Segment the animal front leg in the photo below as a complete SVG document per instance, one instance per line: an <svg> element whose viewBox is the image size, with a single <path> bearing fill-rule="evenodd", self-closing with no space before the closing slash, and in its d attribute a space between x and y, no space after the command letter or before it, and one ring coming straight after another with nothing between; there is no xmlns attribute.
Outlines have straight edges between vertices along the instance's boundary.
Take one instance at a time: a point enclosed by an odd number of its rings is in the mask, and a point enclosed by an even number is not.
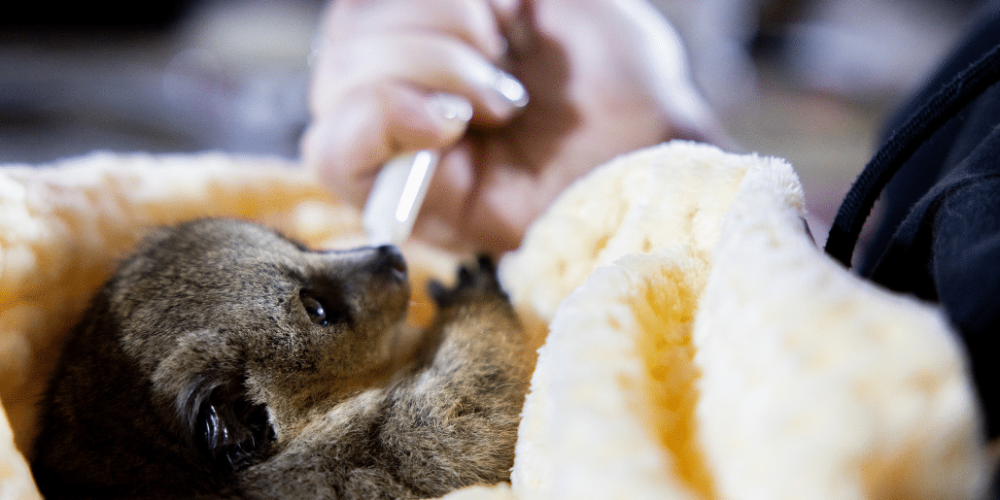
<svg viewBox="0 0 1000 500"><path fill-rule="evenodd" d="M430 291L441 309L430 333L440 340L428 367L392 390L389 400L390 407L380 438L386 450L396 457L398 478L423 494L439 495L459 487L474 484L491 484L508 480L513 461L519 417L536 357L507 297L498 284L493 263L488 258L480 258L476 265L460 268L454 288L432 283Z"/></svg>

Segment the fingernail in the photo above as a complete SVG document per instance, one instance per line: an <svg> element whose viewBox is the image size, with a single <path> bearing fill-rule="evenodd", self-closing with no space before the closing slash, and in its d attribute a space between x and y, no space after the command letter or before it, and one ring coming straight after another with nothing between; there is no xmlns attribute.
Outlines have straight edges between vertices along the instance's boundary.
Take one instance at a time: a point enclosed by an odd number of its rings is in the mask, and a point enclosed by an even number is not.
<svg viewBox="0 0 1000 500"><path fill-rule="evenodd" d="M490 87L512 105L518 108L522 108L528 104L529 97L525 88L515 77L501 70L496 70L493 74L490 83Z"/></svg>
<svg viewBox="0 0 1000 500"><path fill-rule="evenodd" d="M448 120L456 120L464 122L471 120L473 113L473 109L471 103L466 99L457 95L445 93L435 93L428 102L428 105L432 111Z"/></svg>

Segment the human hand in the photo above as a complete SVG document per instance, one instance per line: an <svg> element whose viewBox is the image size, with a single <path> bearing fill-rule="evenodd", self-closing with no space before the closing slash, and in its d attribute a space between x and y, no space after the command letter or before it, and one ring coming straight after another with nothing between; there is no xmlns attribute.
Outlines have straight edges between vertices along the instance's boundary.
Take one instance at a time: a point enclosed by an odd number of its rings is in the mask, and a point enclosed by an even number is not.
<svg viewBox="0 0 1000 500"><path fill-rule="evenodd" d="M655 10L640 0L335 0L323 21L323 45L316 58L310 101L313 120L303 140L303 158L333 191L361 207L382 164L403 151L438 149L442 156L414 231L418 237L449 247L471 247L498 252L515 248L529 225L570 182L614 156L679 136L713 141L722 138L715 121L690 84L679 40ZM522 109L525 88L531 100Z"/></svg>

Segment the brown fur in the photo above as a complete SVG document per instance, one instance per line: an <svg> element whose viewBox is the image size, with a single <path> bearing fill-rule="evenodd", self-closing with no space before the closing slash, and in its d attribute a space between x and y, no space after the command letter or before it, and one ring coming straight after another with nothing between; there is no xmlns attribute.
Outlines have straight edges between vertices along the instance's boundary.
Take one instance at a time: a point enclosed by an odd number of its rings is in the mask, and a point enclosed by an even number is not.
<svg viewBox="0 0 1000 500"><path fill-rule="evenodd" d="M33 471L44 496L55 498L384 498L437 496L464 485L499 482L509 479L519 415L534 358L489 262L482 259L476 268L462 268L455 288L431 287L440 309L420 360L399 371L393 365L392 345L409 302L405 263L395 247L365 248L342 252L314 252L256 225L229 220L207 219L181 225L147 240L100 290L86 316L71 335L44 402L42 431L36 444Z"/></svg>

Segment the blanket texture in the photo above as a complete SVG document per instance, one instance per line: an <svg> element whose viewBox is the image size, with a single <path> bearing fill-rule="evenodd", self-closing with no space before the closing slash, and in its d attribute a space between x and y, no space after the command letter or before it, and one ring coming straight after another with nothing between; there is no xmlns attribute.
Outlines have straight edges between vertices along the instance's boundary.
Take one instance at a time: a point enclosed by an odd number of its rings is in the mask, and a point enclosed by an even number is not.
<svg viewBox="0 0 1000 500"><path fill-rule="evenodd" d="M619 157L573 185L530 229L521 248L501 260L501 281L542 347L523 414L511 484L468 488L448 495L452 499L578 498L779 499L976 498L984 492L988 466L980 416L960 343L937 307L869 285L830 260L813 244L803 223L803 194L791 166L779 159L725 153L708 145L674 142ZM114 264L151 227L201 216L224 215L259 220L315 246L342 247L363 243L357 212L322 191L311 177L284 162L217 155L146 156L100 154L43 167L8 166L0 175L0 500L38 498L24 458L32 440L36 400L55 361L61 339ZM416 282L451 274L458 256L413 243L404 248ZM416 295L410 321L424 325L433 311Z"/></svg>

